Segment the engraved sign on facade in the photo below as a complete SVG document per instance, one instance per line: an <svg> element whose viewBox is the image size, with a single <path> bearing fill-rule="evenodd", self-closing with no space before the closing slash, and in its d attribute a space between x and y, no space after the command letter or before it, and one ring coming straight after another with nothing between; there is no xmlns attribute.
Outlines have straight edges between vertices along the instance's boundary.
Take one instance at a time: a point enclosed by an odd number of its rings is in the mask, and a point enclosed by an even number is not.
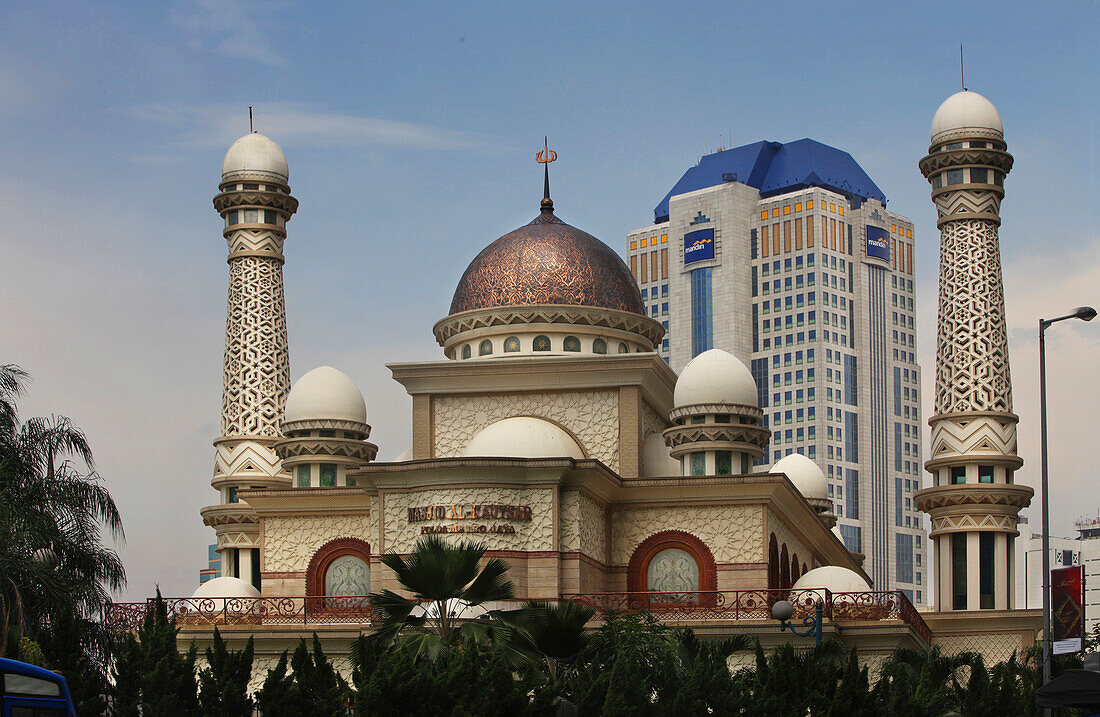
<svg viewBox="0 0 1100 717"><path fill-rule="evenodd" d="M456 504L452 505L433 505L412 507L408 508L408 519L409 523L440 520L485 520L532 521L532 511L530 505L470 504ZM512 534L516 533L515 526L507 523L500 523L495 525L473 524L430 525L421 527L421 534L450 533L479 533Z"/></svg>

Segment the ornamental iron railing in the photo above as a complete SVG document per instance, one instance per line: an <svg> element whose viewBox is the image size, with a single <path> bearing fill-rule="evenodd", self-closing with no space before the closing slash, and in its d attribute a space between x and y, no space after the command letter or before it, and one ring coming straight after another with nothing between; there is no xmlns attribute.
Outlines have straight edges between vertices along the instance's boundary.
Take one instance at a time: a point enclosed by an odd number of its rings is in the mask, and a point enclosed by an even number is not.
<svg viewBox="0 0 1100 717"><path fill-rule="evenodd" d="M771 606L779 600L790 601L795 609L794 620L814 614L817 603L822 603L824 619L835 622L865 620L897 620L908 624L926 645L931 643L932 632L918 612L902 591L833 592L824 589L766 590L584 593L562 595L561 600L571 600L594 608L599 615L608 612L650 612L660 619L671 621L744 620L771 620ZM373 626L373 615L368 596L263 597L233 598L164 598L167 615L182 627L212 625L300 625L349 624ZM155 601L151 598L142 603L115 603L110 605L107 614L108 625L114 629L136 630L153 609ZM518 607L522 600L509 600L484 607L502 609Z"/></svg>

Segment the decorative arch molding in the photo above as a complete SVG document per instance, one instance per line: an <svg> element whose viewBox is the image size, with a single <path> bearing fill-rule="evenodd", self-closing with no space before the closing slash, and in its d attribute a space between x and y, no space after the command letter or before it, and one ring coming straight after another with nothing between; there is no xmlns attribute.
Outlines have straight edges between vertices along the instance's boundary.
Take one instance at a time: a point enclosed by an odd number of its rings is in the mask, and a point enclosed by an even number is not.
<svg viewBox="0 0 1100 717"><path fill-rule="evenodd" d="M629 592L648 592L647 571L650 560L664 549L677 548L683 550L693 557L699 569L699 591L704 592L717 591L717 571L715 559L710 549L702 540L690 533L678 530L666 530L651 535L641 542L635 550L629 561L627 579Z"/></svg>
<svg viewBox="0 0 1100 717"><path fill-rule="evenodd" d="M768 588L772 590L780 588L779 551L777 539L774 532L770 534L769 543L768 568Z"/></svg>
<svg viewBox="0 0 1100 717"><path fill-rule="evenodd" d="M324 544L316 551L311 559L306 572L306 595L311 597L324 595L324 582L325 572L334 559L347 555L353 555L363 560L368 566L371 565L369 544L361 539L349 537L341 537L329 541Z"/></svg>

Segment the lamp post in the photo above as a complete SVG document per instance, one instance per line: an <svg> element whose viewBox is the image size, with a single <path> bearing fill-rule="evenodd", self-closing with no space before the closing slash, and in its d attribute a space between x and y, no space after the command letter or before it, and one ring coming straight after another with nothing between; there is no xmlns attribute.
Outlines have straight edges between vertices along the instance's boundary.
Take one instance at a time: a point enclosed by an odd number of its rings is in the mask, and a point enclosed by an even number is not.
<svg viewBox="0 0 1100 717"><path fill-rule="evenodd" d="M786 600L780 600L773 604L771 611L773 618L779 620L781 624L781 631L788 629L796 635L805 637L814 636L816 645L821 645L822 637L823 602L819 600L815 602L815 611L813 616L807 615L802 622L806 629L802 630L797 629L790 621L794 613L794 607L792 603Z"/></svg>
<svg viewBox="0 0 1100 717"><path fill-rule="evenodd" d="M1053 323L1073 318L1090 321L1097 316L1097 311L1091 307L1078 307L1072 314L1050 319L1039 319L1040 385L1041 471L1042 515L1042 541L1043 628L1044 632L1043 649L1043 685L1047 684L1051 678L1052 637L1050 607L1050 563L1049 540L1050 536L1049 513L1046 399L1046 383L1045 330Z"/></svg>

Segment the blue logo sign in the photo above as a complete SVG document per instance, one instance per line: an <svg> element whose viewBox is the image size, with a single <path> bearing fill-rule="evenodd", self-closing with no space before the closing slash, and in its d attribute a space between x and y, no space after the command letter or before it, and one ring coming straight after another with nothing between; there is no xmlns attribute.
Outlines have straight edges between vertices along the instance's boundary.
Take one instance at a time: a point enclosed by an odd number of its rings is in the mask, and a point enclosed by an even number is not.
<svg viewBox="0 0 1100 717"><path fill-rule="evenodd" d="M684 260L686 264L702 260L713 259L715 255L714 250L714 228L707 228L684 234Z"/></svg>
<svg viewBox="0 0 1100 717"><path fill-rule="evenodd" d="M878 227L868 226L866 230L866 240L867 256L877 258L889 262L890 260L890 239L886 230Z"/></svg>

